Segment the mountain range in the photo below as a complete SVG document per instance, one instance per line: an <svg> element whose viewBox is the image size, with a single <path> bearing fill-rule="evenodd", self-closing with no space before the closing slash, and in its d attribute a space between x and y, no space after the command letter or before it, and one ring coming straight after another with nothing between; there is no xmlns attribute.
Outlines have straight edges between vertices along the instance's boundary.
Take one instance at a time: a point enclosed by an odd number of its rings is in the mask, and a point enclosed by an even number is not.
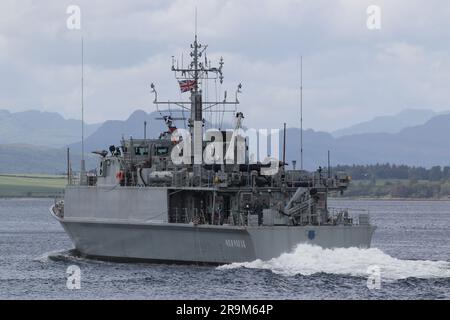
<svg viewBox="0 0 450 320"><path fill-rule="evenodd" d="M438 114L432 110L426 109L406 109L396 114L377 117L369 121L358 123L349 127L337 130L332 132L333 137L340 137L350 135L368 133L398 133L404 128L423 124Z"/></svg>
<svg viewBox="0 0 450 320"><path fill-rule="evenodd" d="M310 130L304 131L304 160L305 168L313 168L319 165L326 166L327 162L327 151L330 150L332 165L343 164L371 164L380 163L403 164L414 166L430 167L436 165L450 165L450 114L436 116L421 125L404 128L399 133L368 133L349 135L336 138L328 133ZM291 146L293 140L294 148L287 148L287 159L299 160L299 142L300 130L295 128L287 131L287 145Z"/></svg>
<svg viewBox="0 0 450 320"><path fill-rule="evenodd" d="M407 110L396 115L376 118L370 121L330 133L309 129L303 132L304 150L304 168L313 169L327 164L327 151L330 150L332 164L357 164L390 163L429 167L435 165L450 165L450 114L437 114L429 110ZM35 127L24 127L23 122L18 120L19 115L3 111L0 114L0 119L5 116L17 119L9 124L11 131L8 139L0 139L0 173L46 173L65 172L66 164L66 147L70 146L72 157L73 169L77 170L80 157L81 145L77 138L81 124L75 120L66 120L57 114L35 112L36 118L26 120ZM95 125L87 125L85 147L89 167L94 166L96 158L90 152L96 150L107 150L110 145L118 145L122 137L142 138L144 134L144 121L147 121L147 137L158 137L161 132L166 130L164 122L156 119L161 115L155 112L149 113L138 109L126 120L113 120ZM290 163L295 159L300 166L300 130L296 128L287 128L287 137L286 160ZM46 140L49 135L58 135L50 145L51 138ZM21 133L12 140L11 136L13 131ZM57 134L58 130L67 133L66 140L63 134ZM21 127L14 127L13 123L22 123ZM63 122L53 125L53 121L59 121ZM280 147L282 143L282 134L280 134ZM0 131L6 131L2 124ZM25 119L32 113L27 112ZM40 125L33 122L42 122ZM392 125L396 122L397 126Z"/></svg>
<svg viewBox="0 0 450 320"><path fill-rule="evenodd" d="M161 116L158 112L147 113L141 110L136 110L130 115L128 119L124 121L118 120L109 120L105 122L93 133L86 138L84 142L85 150L90 151L107 149L111 145L118 145L122 137L127 138L131 137L138 138L144 138L144 122L146 122L147 137L151 138L158 137L160 133L168 130L163 120L160 120ZM80 152L81 150L81 142L77 142L69 145L70 149Z"/></svg>
<svg viewBox="0 0 450 320"><path fill-rule="evenodd" d="M64 119L60 114L52 112L43 112L34 110L12 113L6 110L0 110L0 144L10 144L25 143L38 146L44 146L56 148L62 147L80 140L81 121L72 119ZM85 135L88 136L97 130L102 124L85 124Z"/></svg>

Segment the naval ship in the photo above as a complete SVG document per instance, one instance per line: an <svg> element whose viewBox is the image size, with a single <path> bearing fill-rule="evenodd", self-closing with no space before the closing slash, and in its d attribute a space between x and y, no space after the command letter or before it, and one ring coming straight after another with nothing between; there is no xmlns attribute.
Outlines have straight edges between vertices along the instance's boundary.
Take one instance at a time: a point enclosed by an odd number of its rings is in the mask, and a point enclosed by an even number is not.
<svg viewBox="0 0 450 320"><path fill-rule="evenodd" d="M328 208L328 194L334 192L344 192L352 179L342 171L334 174L321 168L313 172L295 168L295 164L289 167L285 160L286 137L284 130L283 157L281 161L272 155L260 157L260 150L254 147L255 141L268 138L249 134L243 127L244 113L236 111L242 86L238 86L233 101L227 101L226 90L220 99L208 99L205 83L223 83L223 57L215 68L206 55L207 46L199 43L196 36L191 46L190 61L186 66L172 57L172 71L180 87L180 101L159 101L155 85L151 85L155 105L167 127L158 137L138 139L133 137L118 139L120 145L93 152L99 156L97 169L87 173L83 165L78 179L71 178L64 192L64 199L56 201L49 211L58 220L71 239L77 252L82 256L95 259L204 264L222 264L271 259L292 251L298 244L310 244L326 248L369 247L375 227L371 223L367 212L355 214L345 209ZM213 111L230 113L235 120L230 129L206 129L210 124L204 116ZM182 120L187 124L185 129L178 128L175 123ZM190 99L183 102L182 93L190 94ZM176 110L180 116L175 118Z"/></svg>

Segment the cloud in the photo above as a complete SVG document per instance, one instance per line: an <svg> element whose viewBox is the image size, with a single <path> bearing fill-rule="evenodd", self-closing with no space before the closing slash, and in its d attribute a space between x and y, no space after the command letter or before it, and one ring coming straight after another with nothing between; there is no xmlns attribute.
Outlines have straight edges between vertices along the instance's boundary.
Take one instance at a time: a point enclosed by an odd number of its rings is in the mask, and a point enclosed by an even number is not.
<svg viewBox="0 0 450 320"><path fill-rule="evenodd" d="M80 0L85 47L86 77L86 120L92 122L125 118L136 108L154 110L149 85L152 81L158 85L159 97L174 100L180 98L176 82L170 70L171 56L187 56L194 29L194 7L198 7L198 30L201 42L209 44L208 57L215 62L222 55L225 60L225 84L218 87L218 95L226 89L231 100L238 82L244 84L240 108L246 115L246 124L255 127L278 127L285 121L290 126L299 126L299 86L298 55L304 56L304 92L305 126L329 131L380 115L391 114L410 107L430 108L439 111L449 109L450 95L447 86L450 82L449 45L450 5L437 1L376 1L382 10L382 30L373 32L366 28L366 8L373 2L364 0L316 1L225 0L123 1L100 0L94 1ZM64 0L60 1L4 0L0 4L0 107L16 111L33 108L59 112L67 117L79 118L80 90L80 32L66 30L66 8L75 2ZM208 93L215 96L215 84L210 81Z"/></svg>

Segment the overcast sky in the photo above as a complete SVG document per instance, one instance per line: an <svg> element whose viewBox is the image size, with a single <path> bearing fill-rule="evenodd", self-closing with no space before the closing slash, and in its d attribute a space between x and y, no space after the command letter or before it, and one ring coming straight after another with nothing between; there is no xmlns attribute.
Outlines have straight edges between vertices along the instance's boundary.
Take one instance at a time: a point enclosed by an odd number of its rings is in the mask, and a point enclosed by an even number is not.
<svg viewBox="0 0 450 320"><path fill-rule="evenodd" d="M80 5L85 46L85 120L90 123L113 119L126 119L134 109L154 110L149 85L153 82L157 85L160 99L180 99L177 84L170 70L172 56L187 56L189 45L193 40L195 7L198 7L198 30L200 42L209 44L208 56L213 62L223 55L225 81L219 92L227 89L230 99L239 81L243 84L240 110L244 112L247 127L278 127L285 121L291 126L299 126L299 81L298 56L303 54L304 102L305 127L329 131L380 115L392 114L407 108L425 108L441 111L450 109L450 2L441 0L431 1L407 0L313 0L282 1L256 0L182 0L170 1L148 0L97 0L93 1L37 0L1 0L0 5L0 108L15 111L34 109L58 112L69 118L80 118L80 32L66 29L67 7L73 4ZM366 10L369 5L378 5L381 9L381 30L369 30L366 25L368 16ZM211 82L210 97L216 96Z"/></svg>

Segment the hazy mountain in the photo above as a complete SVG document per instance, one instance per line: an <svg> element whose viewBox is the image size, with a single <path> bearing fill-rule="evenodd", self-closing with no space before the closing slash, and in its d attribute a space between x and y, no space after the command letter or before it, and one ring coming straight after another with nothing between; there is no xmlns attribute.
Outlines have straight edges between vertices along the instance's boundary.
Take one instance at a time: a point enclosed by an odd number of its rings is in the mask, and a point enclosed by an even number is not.
<svg viewBox="0 0 450 320"><path fill-rule="evenodd" d="M304 132L304 159L305 167L310 169L327 163L327 150L331 150L331 164L364 164L387 163L402 164L418 166L450 165L450 114L437 115L422 125L406 128L397 133L369 133L352 135L335 138L330 134L309 130ZM287 135L287 160L299 159L300 150L299 143L300 131L296 129L289 129Z"/></svg>
<svg viewBox="0 0 450 320"><path fill-rule="evenodd" d="M24 143L34 145L53 147L58 148L79 141L81 133L81 120L65 119L57 113L43 112L34 110L30 111L12 113L5 110L0 110L0 144L11 144ZM98 129L101 124L85 124L85 135L88 136Z"/></svg>
<svg viewBox="0 0 450 320"><path fill-rule="evenodd" d="M331 150L331 160L333 164L357 164L382 163L387 162L401 164L429 166L440 164L450 164L450 115L437 115L423 124L403 129L396 133L367 133L344 136L336 138L330 133L304 130L304 162L305 168L312 169L320 165L325 166L327 162L327 151ZM86 152L99 149L107 149L112 144L118 145L123 134L126 139L131 135L136 138L143 138L143 122L147 120L147 137L158 137L161 132L167 130L162 120L154 120L161 115L155 112L149 113L139 110L135 111L126 121L107 121L85 141ZM300 135L299 129L289 128L287 132L287 162L297 158L297 166L300 165L299 155L300 145L299 139ZM70 147L74 150L80 150L80 144L75 144ZM183 128L180 120L177 124ZM280 141L282 138L282 132L280 132Z"/></svg>
<svg viewBox="0 0 450 320"><path fill-rule="evenodd" d="M106 121L92 134L87 138L85 140L85 151L90 152L94 150L104 149L107 150L110 145L119 145L122 136L127 139L131 136L134 138L144 138L144 121L147 121L147 138L158 138L162 132L167 131L167 127L161 118L161 114L158 112L154 112L148 113L141 110L136 110L131 114L129 118L123 121L119 120ZM81 151L81 143L79 142L69 146L72 150ZM183 120L177 120L173 123L180 128L185 128ZM178 113L171 115L175 118L179 118L183 115ZM162 115L168 115L169 113L165 111L161 111ZM185 113L185 117L189 117L189 115Z"/></svg>
<svg viewBox="0 0 450 320"><path fill-rule="evenodd" d="M369 121L356 124L347 128L340 129L331 133L335 137L340 137L348 135L367 133L395 133L399 132L404 128L423 124L438 114L433 111L425 109L406 109L394 115L377 117Z"/></svg>
<svg viewBox="0 0 450 320"><path fill-rule="evenodd" d="M122 136L127 139L131 136L135 138L144 138L144 121L147 121L147 138L157 138L161 132L168 130L163 120L158 120L154 119L162 117L158 112L147 113L141 110L135 110L127 120L110 120L103 123L95 132L85 139L85 151L88 152L101 149L108 150L109 145L119 145ZM70 148L76 151L81 151L81 142L70 144Z"/></svg>
<svg viewBox="0 0 450 320"><path fill-rule="evenodd" d="M405 128L396 133L368 133L349 135L336 138L330 133L305 130L303 135L304 145L304 169L313 169L327 165L327 150L331 151L331 165L344 164L367 164L384 163L403 164L430 167L434 165L450 165L450 114L442 114L434 117L423 124ZM45 173L66 172L66 151L64 147L59 149L19 144L0 145L0 172L19 173L23 172L32 173ZM141 110L134 112L126 121L107 121L85 140L85 150L88 161L87 168L94 168L97 157L89 153L94 150L103 149L107 150L110 144L118 145L123 134L126 139L131 135L136 138L143 137L144 121L147 121L147 137L158 137L159 133L166 130L163 121L154 119L160 117L158 113L147 113ZM288 164L297 159L297 168L300 168L300 129L290 127L287 131L287 152L286 159ZM71 145L73 169L78 171L80 155L80 143ZM282 132L280 132L280 142L282 142ZM181 121L177 124L184 127Z"/></svg>
<svg viewBox="0 0 450 320"><path fill-rule="evenodd" d="M0 173L33 173L58 174L67 172L66 148L57 149L40 146L36 146L25 144L7 144L5 145L0 145ZM72 169L78 171L80 167L80 154L71 152ZM95 168L96 158L94 155L86 155L86 164L88 168Z"/></svg>

